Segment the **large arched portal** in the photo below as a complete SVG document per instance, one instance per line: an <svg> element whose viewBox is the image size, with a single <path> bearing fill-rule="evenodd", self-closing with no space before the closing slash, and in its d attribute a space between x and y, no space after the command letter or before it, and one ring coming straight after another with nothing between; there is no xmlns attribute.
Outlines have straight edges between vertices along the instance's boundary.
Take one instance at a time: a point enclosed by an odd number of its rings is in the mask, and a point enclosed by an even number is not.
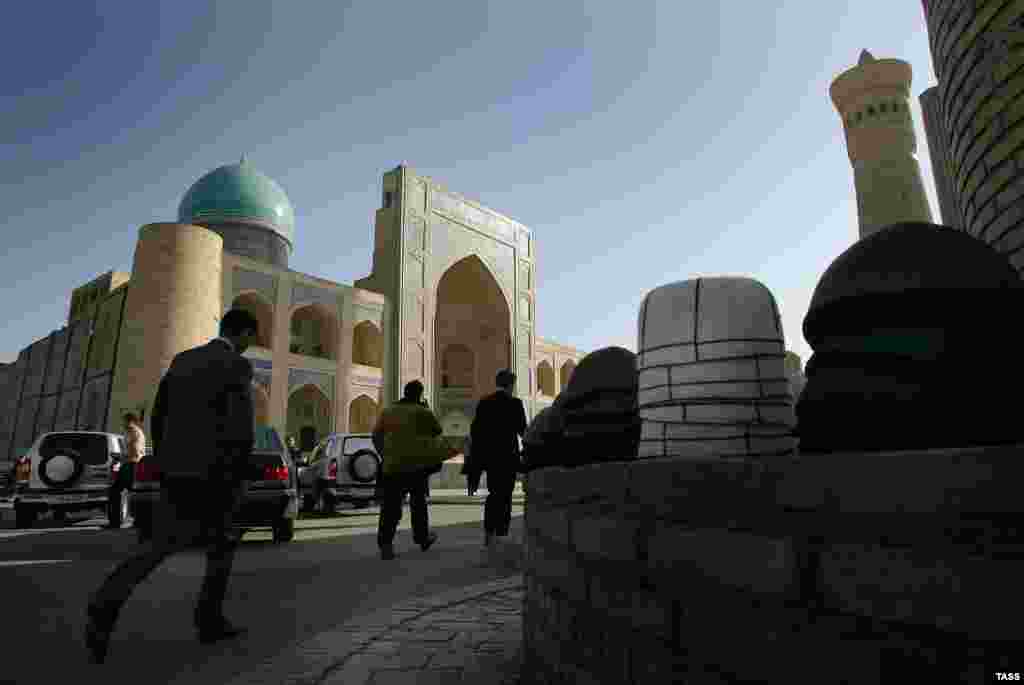
<svg viewBox="0 0 1024 685"><path fill-rule="evenodd" d="M508 303L495 278L478 257L468 256L455 263L442 276L437 286L436 301L434 364L434 386L437 390L437 415L444 416L451 412L461 412L472 417L477 400L495 390L494 380L498 371L512 367L511 347L510 310Z"/></svg>
<svg viewBox="0 0 1024 685"><path fill-rule="evenodd" d="M308 451L312 449L318 440L328 434L331 430L331 402L318 387L311 385L305 385L293 392L289 397L286 429L287 435L296 437L302 451Z"/></svg>

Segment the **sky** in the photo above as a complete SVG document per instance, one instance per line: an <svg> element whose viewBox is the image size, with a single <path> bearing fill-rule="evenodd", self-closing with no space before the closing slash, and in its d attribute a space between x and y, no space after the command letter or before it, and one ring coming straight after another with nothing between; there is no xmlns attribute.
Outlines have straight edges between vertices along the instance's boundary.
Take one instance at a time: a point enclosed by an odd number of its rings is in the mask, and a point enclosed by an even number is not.
<svg viewBox="0 0 1024 685"><path fill-rule="evenodd" d="M827 94L833 77L855 64L862 49L912 63L912 105L924 182L937 221L938 208L917 95L935 83L921 4L915 0L728 2L534 0L419 3L171 0L134 3L36 0L4 10L11 30L0 44L0 182L3 296L0 300L0 361L14 360L19 350L65 324L72 289L111 269L129 272L140 225L174 220L182 194L204 173L242 157L282 184L296 210L296 240L291 269L348 284L370 273L374 214L381 201L381 175L401 163L532 228L537 248L537 334L586 352L614 344L636 351L638 310L644 295L663 284L702 276L735 275L756 278L770 288L780 306L787 345L806 361L811 354L801 328L815 286L829 264L857 239L856 199L840 120Z"/></svg>

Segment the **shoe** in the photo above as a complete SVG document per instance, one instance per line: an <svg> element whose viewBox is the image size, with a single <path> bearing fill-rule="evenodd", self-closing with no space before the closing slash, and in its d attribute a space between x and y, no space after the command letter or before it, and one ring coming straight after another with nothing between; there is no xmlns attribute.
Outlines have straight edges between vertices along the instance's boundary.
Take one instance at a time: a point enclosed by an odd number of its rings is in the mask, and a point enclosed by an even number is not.
<svg viewBox="0 0 1024 685"><path fill-rule="evenodd" d="M220 622L198 628L198 639L203 644L211 644L223 640L235 638L247 632L246 628L236 626L232 624L225 619L221 619Z"/></svg>
<svg viewBox="0 0 1024 685"><path fill-rule="evenodd" d="M435 533L431 532L425 540L419 543L419 544L423 552L427 551L437 540L439 536Z"/></svg>
<svg viewBox="0 0 1024 685"><path fill-rule="evenodd" d="M100 664L104 663L107 653L111 634L111 629L105 626L90 609L87 613L87 621L85 629L85 643L89 653L89 662L93 664Z"/></svg>
<svg viewBox="0 0 1024 685"><path fill-rule="evenodd" d="M380 547L380 551L382 560L392 560L396 558L393 546Z"/></svg>

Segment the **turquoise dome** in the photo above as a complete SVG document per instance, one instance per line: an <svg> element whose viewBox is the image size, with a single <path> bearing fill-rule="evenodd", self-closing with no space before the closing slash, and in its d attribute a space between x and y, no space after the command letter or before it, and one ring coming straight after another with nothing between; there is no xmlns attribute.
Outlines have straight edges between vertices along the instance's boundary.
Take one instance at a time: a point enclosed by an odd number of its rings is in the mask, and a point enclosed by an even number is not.
<svg viewBox="0 0 1024 685"><path fill-rule="evenodd" d="M222 166L208 173L195 182L182 199L178 211L178 221L182 223L205 225L210 224L245 224L258 226L271 230L286 240L290 246L294 244L294 211L286 194L276 182L256 169L243 158L239 163Z"/></svg>

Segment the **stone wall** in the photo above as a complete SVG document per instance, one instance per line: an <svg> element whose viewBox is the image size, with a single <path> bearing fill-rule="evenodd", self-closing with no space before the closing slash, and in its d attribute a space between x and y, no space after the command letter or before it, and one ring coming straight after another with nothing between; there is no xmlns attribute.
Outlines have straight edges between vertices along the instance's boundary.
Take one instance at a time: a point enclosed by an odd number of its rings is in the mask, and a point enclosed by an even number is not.
<svg viewBox="0 0 1024 685"><path fill-rule="evenodd" d="M1023 498L1019 497L1024 446L779 458L770 461L649 459L537 470L527 475L525 525L524 683L678 683L767 682L886 683L907 669L920 681L991 682L995 671L1020 671L1020 640L1024 638L1024 596L1019 590L1024 564Z"/></svg>

